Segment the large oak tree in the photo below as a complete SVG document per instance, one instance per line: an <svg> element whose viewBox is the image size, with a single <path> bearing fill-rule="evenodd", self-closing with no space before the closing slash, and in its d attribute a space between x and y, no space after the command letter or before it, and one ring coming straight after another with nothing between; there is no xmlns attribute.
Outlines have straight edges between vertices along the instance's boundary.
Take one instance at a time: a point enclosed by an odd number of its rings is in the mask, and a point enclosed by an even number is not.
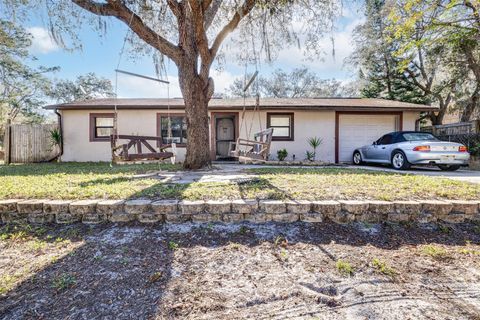
<svg viewBox="0 0 480 320"><path fill-rule="evenodd" d="M268 60L275 59L276 48L284 48L290 45L301 47L310 53L317 54L321 52L319 44L323 33L332 30L333 18L340 10L339 4L334 0L108 0L104 1L84 0L49 0L41 1L31 0L29 4L34 6L45 4L49 17L50 30L58 42L68 44L73 42L64 41L62 35L68 34L73 41L77 37L78 23L87 21L98 29L105 29L105 20L93 18L113 17L127 26L135 37L131 37L136 49L146 50L145 43L156 53L173 61L178 69L179 83L185 104L188 140L186 157L184 165L186 169L197 169L210 164L209 141L209 132L207 106L214 92L214 82L210 75L210 70L217 57L228 58L239 56L245 60L258 62L261 55ZM219 54L223 43L236 28L236 41L223 56ZM3 3L26 2L8 0ZM137 40L141 40L144 46L140 45Z"/></svg>

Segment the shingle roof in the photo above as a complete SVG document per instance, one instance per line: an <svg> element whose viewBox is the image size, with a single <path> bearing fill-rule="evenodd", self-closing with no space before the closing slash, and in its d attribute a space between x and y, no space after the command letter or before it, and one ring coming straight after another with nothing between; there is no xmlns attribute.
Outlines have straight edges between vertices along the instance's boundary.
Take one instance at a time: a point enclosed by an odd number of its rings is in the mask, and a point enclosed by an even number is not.
<svg viewBox="0 0 480 320"><path fill-rule="evenodd" d="M435 110L438 108L431 106L380 99L354 98L260 98L260 109L289 109L306 110L315 109L338 110L407 110L424 111ZM113 109L116 105L118 109L166 109L169 105L171 109L184 109L184 99L168 99L164 98L158 99L130 99L120 98L118 99L96 99L60 104L46 106L45 109L73 110L98 109ZM244 105L244 101L241 97L236 99L211 99L209 105L209 109L216 110L231 110L242 109ZM255 104L255 98L249 98L245 100L245 105L247 109L253 108Z"/></svg>

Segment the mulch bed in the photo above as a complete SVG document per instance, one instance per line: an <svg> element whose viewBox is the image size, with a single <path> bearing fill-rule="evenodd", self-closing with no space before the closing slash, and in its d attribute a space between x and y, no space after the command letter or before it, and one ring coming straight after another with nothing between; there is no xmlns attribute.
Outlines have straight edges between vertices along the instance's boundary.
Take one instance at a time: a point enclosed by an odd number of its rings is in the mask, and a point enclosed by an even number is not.
<svg viewBox="0 0 480 320"><path fill-rule="evenodd" d="M342 225L325 223L316 225L300 223L288 224L269 223L264 225L242 224L194 224L145 226L137 225L92 227L81 225L13 229L0 225L0 285L10 282L11 286L0 295L0 319L292 319L477 319L480 314L480 227L473 224L426 226L389 224L377 225L362 224ZM340 262L351 267L351 273L339 266Z"/></svg>

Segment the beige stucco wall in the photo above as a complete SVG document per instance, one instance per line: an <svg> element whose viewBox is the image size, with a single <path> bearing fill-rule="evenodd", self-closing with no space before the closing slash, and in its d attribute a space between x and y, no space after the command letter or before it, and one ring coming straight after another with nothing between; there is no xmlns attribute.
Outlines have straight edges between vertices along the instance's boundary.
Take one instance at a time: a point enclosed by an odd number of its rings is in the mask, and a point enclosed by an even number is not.
<svg viewBox="0 0 480 320"><path fill-rule="evenodd" d="M316 136L324 140L317 152L317 159L331 162L335 162L335 111L294 111L294 141L273 141L271 148L271 158L276 159L277 150L286 148L289 154L288 160L295 154L297 160L305 159L305 152L311 149L306 139ZM64 143L64 153L62 157L63 161L111 161L110 142L90 142L89 133L90 113L112 113L108 110L99 111L83 110L63 110L62 114ZM157 136L157 113L167 113L157 110L118 110L118 130L120 134L146 135ZM415 130L415 120L419 117L419 112L404 112L403 119L403 130ZM240 134L241 138L246 138L245 125L249 127L254 115L249 110L245 117L245 122ZM253 121L252 134L260 130L260 126L257 113ZM260 116L262 129L266 128L266 111L261 111ZM185 148L178 148L177 161L183 161L185 154ZM286 112L278 110L270 110L267 112Z"/></svg>
<svg viewBox="0 0 480 320"><path fill-rule="evenodd" d="M414 131L415 129L415 124L416 120L420 117L420 113L418 112L406 111L404 112L403 113L403 130L406 131Z"/></svg>
<svg viewBox="0 0 480 320"><path fill-rule="evenodd" d="M308 139L315 136L321 138L323 141L322 145L317 149L317 160L333 162L335 160L334 156L335 144L335 111L294 111L294 141L273 141L271 147L271 159L277 159L277 150L286 148L289 155L286 159L291 160L294 154L297 160L301 160L305 159L305 152L312 149L308 144ZM260 131L260 126L257 113L253 122L252 132ZM259 112L262 126L264 130L266 127L267 112ZM246 122L249 127L252 120L253 115L250 111L246 116ZM241 138L247 138L244 128L240 134ZM269 110L268 112L285 112L285 110Z"/></svg>
<svg viewBox="0 0 480 320"><path fill-rule="evenodd" d="M109 141L90 141L90 113L110 113L113 111L107 110L100 111L80 110L62 110L64 145L64 153L62 157L62 161L77 161L81 162L90 161L111 161L111 149ZM157 110L118 110L118 133L128 135L140 135L157 136ZM181 162L184 158L185 152L185 148L178 148L178 158Z"/></svg>

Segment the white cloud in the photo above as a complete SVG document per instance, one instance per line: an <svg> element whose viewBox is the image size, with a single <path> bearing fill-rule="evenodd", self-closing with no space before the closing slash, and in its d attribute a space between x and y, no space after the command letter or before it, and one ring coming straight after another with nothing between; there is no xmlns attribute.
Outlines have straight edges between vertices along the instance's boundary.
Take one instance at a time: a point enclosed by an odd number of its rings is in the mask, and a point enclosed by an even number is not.
<svg viewBox="0 0 480 320"><path fill-rule="evenodd" d="M331 36L326 35L321 46L326 53L323 58L318 58L310 60L305 59L302 48L293 47L280 51L277 61L275 63L276 66L287 69L289 67L293 68L305 65L325 78L331 78L333 77L340 78L347 73L344 67L344 60L353 53L354 48L352 34L354 28L363 22L363 18L357 18L348 23L339 30L334 32ZM334 55L332 54L333 50L336 51ZM333 37L333 45L331 39Z"/></svg>
<svg viewBox="0 0 480 320"><path fill-rule="evenodd" d="M232 85L234 81L239 75L234 75L229 72L224 70L222 71L212 70L211 75L211 76L214 80L215 88L215 93L226 93L226 89L227 89Z"/></svg>
<svg viewBox="0 0 480 320"><path fill-rule="evenodd" d="M47 30L41 27L31 27L26 30L33 36L32 43L30 50L35 53L45 54L59 50L60 48L51 37Z"/></svg>

